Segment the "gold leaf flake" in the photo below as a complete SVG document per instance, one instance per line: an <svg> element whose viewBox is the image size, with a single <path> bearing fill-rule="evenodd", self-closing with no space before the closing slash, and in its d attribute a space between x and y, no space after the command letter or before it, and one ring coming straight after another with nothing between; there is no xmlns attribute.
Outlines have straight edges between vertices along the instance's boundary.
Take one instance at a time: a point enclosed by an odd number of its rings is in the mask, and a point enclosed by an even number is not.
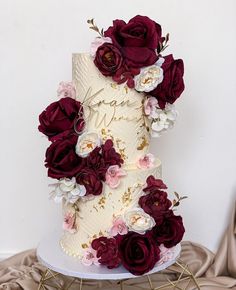
<svg viewBox="0 0 236 290"><path fill-rule="evenodd" d="M142 150L147 146L150 144L148 143L146 137L144 136L140 138L142 139L142 141L140 145L137 147L137 150Z"/></svg>
<svg viewBox="0 0 236 290"><path fill-rule="evenodd" d="M89 246L85 243L81 245L83 249L89 248L87 247Z"/></svg>

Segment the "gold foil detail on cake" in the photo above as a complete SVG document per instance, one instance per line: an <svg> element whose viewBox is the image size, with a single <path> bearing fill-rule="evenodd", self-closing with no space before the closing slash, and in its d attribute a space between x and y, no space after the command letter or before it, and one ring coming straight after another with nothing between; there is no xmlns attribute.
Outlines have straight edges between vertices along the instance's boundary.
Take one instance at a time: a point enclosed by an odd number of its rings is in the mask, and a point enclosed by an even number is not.
<svg viewBox="0 0 236 290"><path fill-rule="evenodd" d="M129 205L132 200L131 193L132 195L131 188L132 187L128 187L127 191L123 193L122 198L122 203L125 205Z"/></svg>
<svg viewBox="0 0 236 290"><path fill-rule="evenodd" d="M88 248L88 245L85 243L80 246L84 249Z"/></svg>
<svg viewBox="0 0 236 290"><path fill-rule="evenodd" d="M141 138L142 142L141 143L137 148L137 150L142 150L147 146L149 146L149 143L147 141L146 136L142 136Z"/></svg>
<svg viewBox="0 0 236 290"><path fill-rule="evenodd" d="M104 196L100 198L98 202L98 203L100 206L100 208L104 209L105 207L106 197Z"/></svg>

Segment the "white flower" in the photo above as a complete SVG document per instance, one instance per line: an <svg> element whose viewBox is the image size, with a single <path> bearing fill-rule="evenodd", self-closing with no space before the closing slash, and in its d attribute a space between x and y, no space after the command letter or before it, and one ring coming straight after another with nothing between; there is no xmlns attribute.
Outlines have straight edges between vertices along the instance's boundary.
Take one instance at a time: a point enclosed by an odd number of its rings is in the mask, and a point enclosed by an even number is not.
<svg viewBox="0 0 236 290"><path fill-rule="evenodd" d="M130 231L132 231L136 232L140 234L145 234L146 231L149 230L155 226L155 222L153 218L146 213L140 208L136 208L134 209L128 210L124 215L124 220L126 224Z"/></svg>
<svg viewBox="0 0 236 290"><path fill-rule="evenodd" d="M56 188L51 192L50 197L51 199L55 199L53 200L58 203L62 202L63 198L65 199L67 203L75 203L79 198L84 196L86 193L86 188L82 185L77 184L75 178L73 177L72 179L64 178L59 180L59 182L53 185Z"/></svg>
<svg viewBox="0 0 236 290"><path fill-rule="evenodd" d="M147 67L142 68L137 76L134 77L135 87L136 90L140 92L149 92L155 89L163 80L163 69L161 68L161 64L164 63L160 61L155 64Z"/></svg>
<svg viewBox="0 0 236 290"><path fill-rule="evenodd" d="M101 140L96 132L86 132L79 136L75 149L77 154L78 155L82 157L85 157L97 147L101 145Z"/></svg>
<svg viewBox="0 0 236 290"><path fill-rule="evenodd" d="M151 126L152 130L151 134L153 138L154 137L159 137L161 134L162 133L173 127L177 117L178 113L175 109L174 105L168 104L167 103L164 110L157 108L156 107L155 113L153 113L154 118L153 118Z"/></svg>

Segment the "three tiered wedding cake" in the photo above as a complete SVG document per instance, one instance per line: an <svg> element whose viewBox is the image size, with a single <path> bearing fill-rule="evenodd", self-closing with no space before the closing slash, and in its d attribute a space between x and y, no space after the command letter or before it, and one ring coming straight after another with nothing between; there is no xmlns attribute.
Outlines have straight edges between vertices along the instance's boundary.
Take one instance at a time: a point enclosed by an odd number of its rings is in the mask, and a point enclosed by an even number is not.
<svg viewBox="0 0 236 290"><path fill-rule="evenodd" d="M177 194L173 203L169 200L165 191L166 186L161 179L161 162L149 152L150 138L158 136L164 131L173 126L177 113L173 105L184 89L183 78L183 60L174 60L173 55L161 56L167 45L169 36L163 37L160 25L147 17L137 15L127 23L117 19L105 32L99 30L92 19L88 21L90 28L101 34L92 44L90 54L73 54L73 83L61 82L58 91L59 100L48 106L40 115L39 130L47 136L52 143L47 150L45 164L48 169L48 176L58 180L51 195L54 200L63 203L64 229L60 244L66 254L79 258L84 265L103 265L111 269L123 265L127 270L136 275L141 275L151 270L156 264L165 262L171 255L171 249L181 241L184 233L184 228L181 217L176 215L174 211L182 198Z"/></svg>

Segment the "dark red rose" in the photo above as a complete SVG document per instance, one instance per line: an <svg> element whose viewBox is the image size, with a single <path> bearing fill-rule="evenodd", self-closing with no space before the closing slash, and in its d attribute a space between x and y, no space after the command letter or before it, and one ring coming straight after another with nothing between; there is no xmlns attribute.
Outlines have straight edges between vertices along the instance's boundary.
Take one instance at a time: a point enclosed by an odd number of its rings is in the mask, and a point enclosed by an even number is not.
<svg viewBox="0 0 236 290"><path fill-rule="evenodd" d="M155 221L157 225L161 224L163 222L164 216L166 212L170 208L172 204L170 200L167 197L167 193L163 191L159 190L156 190L156 191L140 197L139 202L140 207L147 213L154 218Z"/></svg>
<svg viewBox="0 0 236 290"><path fill-rule="evenodd" d="M93 169L97 172L96 173L102 181L105 181L105 175L108 168L108 165L106 164L104 159L101 153L101 147L96 147L88 156L86 159L87 168L88 167Z"/></svg>
<svg viewBox="0 0 236 290"><path fill-rule="evenodd" d="M92 194L93 195L100 195L102 192L103 187L102 183L100 179L94 170L90 168L86 167L79 172L76 178L77 183L85 186L86 190L86 195Z"/></svg>
<svg viewBox="0 0 236 290"><path fill-rule="evenodd" d="M117 236L117 240L119 245L119 251L122 265L130 272L135 275L142 275L150 271L155 265L158 260L159 260L160 256L159 257L160 252L159 248L150 233L147 233L143 235L132 232L130 232L126 235L122 235Z"/></svg>
<svg viewBox="0 0 236 290"><path fill-rule="evenodd" d="M155 226L151 231L155 240L156 240L158 244L164 244L165 247L170 248L176 245L182 240L185 230L181 216L175 216L172 210L169 210L167 214L165 214L164 219L161 225Z"/></svg>
<svg viewBox="0 0 236 290"><path fill-rule="evenodd" d="M46 156L45 165L48 169L48 175L49 177L58 179L63 178L70 178L77 175L78 172L80 171L84 164L82 158L78 156L75 152L75 146L77 142L78 136L72 135L67 138L55 141L49 147L46 152Z"/></svg>
<svg viewBox="0 0 236 290"><path fill-rule="evenodd" d="M165 58L164 64L163 62L162 68L164 72L164 78L162 82L152 91L149 94L157 98L158 102L159 105L161 109L164 109L166 103L174 104L173 103L177 100L175 99L179 98L184 89L185 88L183 79L184 69L184 64L182 59L180 59L174 60L173 55L169 55L163 58Z"/></svg>
<svg viewBox="0 0 236 290"><path fill-rule="evenodd" d="M40 132L44 133L48 137L50 141L54 141L69 135L69 134L73 133L74 125L77 131L81 131L84 126L84 121L82 117L83 112L83 108L81 103L69 97L60 99L60 100L51 104L40 114L39 119L40 124L38 128ZM80 113L81 118L77 121Z"/></svg>
<svg viewBox="0 0 236 290"><path fill-rule="evenodd" d="M161 189L167 189L167 187L163 182L161 179L155 179L155 177L151 175L147 178L146 182L147 184L147 186L142 190L145 192L151 192Z"/></svg>
<svg viewBox="0 0 236 290"><path fill-rule="evenodd" d="M118 267L120 264L120 260L117 242L114 238L101 237L94 240L93 240L91 245L93 249L97 251L97 258L99 258L98 262L110 269Z"/></svg>
<svg viewBox="0 0 236 290"><path fill-rule="evenodd" d="M98 47L94 61L95 64L101 73L105 76L113 76L122 66L123 62L123 58L121 53L118 48L116 48L113 44L107 43L105 43Z"/></svg>
<svg viewBox="0 0 236 290"><path fill-rule="evenodd" d="M108 167L112 165L117 165L121 166L122 162L123 164L123 159L122 159L120 154L116 152L115 148L113 147L113 143L111 139L107 139L105 143L101 146L102 150L102 155L104 159L105 163Z"/></svg>
<svg viewBox="0 0 236 290"><path fill-rule="evenodd" d="M161 224L163 222L164 214L168 211L172 204L172 203L168 198L168 196L166 192L160 189L165 189L167 188L163 181L159 179L155 179L152 175L147 178L147 187L142 190L147 193L149 193L139 198L139 204L140 206L143 210L154 218L157 225Z"/></svg>
<svg viewBox="0 0 236 290"><path fill-rule="evenodd" d="M159 52L159 46L160 42L163 42L161 26L154 21L147 17L138 15L131 19L127 24L122 20L117 20L113 21L113 26L109 27L105 32L104 35L111 38L114 45L120 48L125 59L126 63L129 67L141 68L142 67L154 64L157 60L157 55L155 51L157 49Z"/></svg>

